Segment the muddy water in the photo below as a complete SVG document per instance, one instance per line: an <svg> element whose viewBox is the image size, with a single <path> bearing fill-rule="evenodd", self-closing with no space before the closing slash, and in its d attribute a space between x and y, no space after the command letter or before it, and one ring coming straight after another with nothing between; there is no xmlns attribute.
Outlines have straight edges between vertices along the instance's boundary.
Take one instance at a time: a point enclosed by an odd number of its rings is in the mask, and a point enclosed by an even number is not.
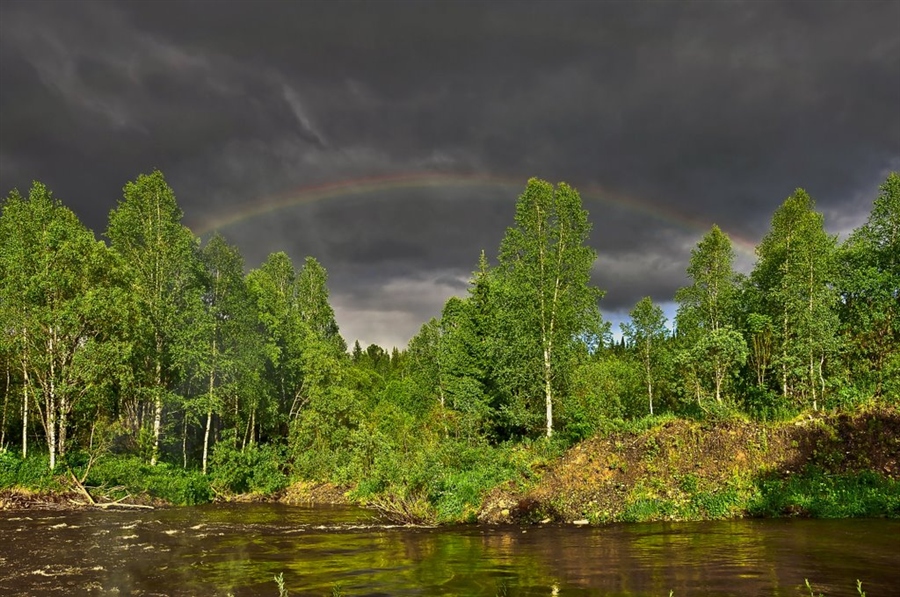
<svg viewBox="0 0 900 597"><path fill-rule="evenodd" d="M402 528L381 523L368 512L350 508L308 508L258 504L209 506L148 511L0 512L0 595L248 595L278 596L273 576L281 572L290 595L487 595L628 595L667 596L672 589L675 595L809 595L800 589L806 577L825 595L856 595L855 579L862 579L869 597L900 595L900 521L820 521L800 520L624 525L590 528L561 525L513 527Z"/></svg>

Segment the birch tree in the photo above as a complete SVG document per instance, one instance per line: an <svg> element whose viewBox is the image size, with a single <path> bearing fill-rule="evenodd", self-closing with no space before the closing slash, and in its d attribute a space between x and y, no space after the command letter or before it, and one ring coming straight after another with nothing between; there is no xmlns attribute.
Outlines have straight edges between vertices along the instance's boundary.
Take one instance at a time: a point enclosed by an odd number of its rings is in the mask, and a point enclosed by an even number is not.
<svg viewBox="0 0 900 597"><path fill-rule="evenodd" d="M66 453L72 413L78 402L104 389L119 360L114 349L110 351L108 328L121 314L116 311L115 290L108 287L106 273L110 266L105 245L97 241L92 233L40 183L34 183L26 200L14 191L4 203L0 224L3 246L0 252L0 295L21 368L23 388L23 456L27 454L28 415L32 408L37 411L45 434L51 468L55 467L58 458Z"/></svg>
<svg viewBox="0 0 900 597"><path fill-rule="evenodd" d="M687 272L692 281L691 285L678 290L675 297L679 305L677 320L678 335L689 344L688 354L690 370L704 373L707 380L711 379L716 402L722 403L723 388L731 372L746 361L748 350L742 336L734 328L734 304L738 289L737 276L733 269L734 251L727 235L714 225L693 250Z"/></svg>
<svg viewBox="0 0 900 597"><path fill-rule="evenodd" d="M256 308L257 317L264 336L263 347L267 380L266 393L267 399L261 407L270 407L279 422L286 422L291 412L300 405L302 393L303 369L302 343L303 339L302 325L296 295L296 273L289 257L283 251L269 255L263 265L247 274L247 284Z"/></svg>
<svg viewBox="0 0 900 597"><path fill-rule="evenodd" d="M183 360L185 329L190 323L184 319L197 311L191 302L199 300L201 289L201 268L197 254L197 243L190 230L181 223L183 213L177 205L175 196L161 172L155 171L148 175L142 175L125 186L123 198L111 213L106 236L111 240L111 249L123 260L130 272L133 292L140 309L145 339L142 349L145 355L140 376L152 410L152 447L150 461L153 466L158 462L165 400L175 394L179 378L179 362Z"/></svg>
<svg viewBox="0 0 900 597"><path fill-rule="evenodd" d="M840 251L840 271L841 315L843 331L848 340L852 371L869 382L876 397L900 391L900 342L900 175L895 172L890 174L882 185L866 223L853 232Z"/></svg>
<svg viewBox="0 0 900 597"><path fill-rule="evenodd" d="M214 414L223 414L227 397L231 395L236 403L239 377L253 364L244 359L249 353L244 349L254 344L251 336L255 331L255 316L243 274L244 262L237 248L227 244L221 235L215 234L203 248L201 257L206 273L206 289L202 299L206 313L202 345L208 348L204 351L200 372L206 380L206 390L198 406L204 411L205 421L203 433L202 472L206 474Z"/></svg>
<svg viewBox="0 0 900 597"><path fill-rule="evenodd" d="M586 244L591 227L577 191L563 182L554 187L550 183L532 178L516 204L515 225L508 229L501 243L498 270L504 303L497 308L503 311L507 336L503 342L512 352L523 351L516 366L525 372L534 372L540 384L539 388L524 386L525 393L537 391L543 395L546 436L551 437L553 433L553 412L556 388L562 383L566 372L565 356L579 339L599 323L598 301L603 294L590 284L590 272L597 254Z"/></svg>
<svg viewBox="0 0 900 597"><path fill-rule="evenodd" d="M774 341L773 356L774 365L779 370L782 394L786 398L807 399L814 410L825 389L824 365L827 359L836 352L837 312L837 295L834 284L836 238L825 233L822 215L814 210L814 201L803 189L797 189L773 215L771 229L757 248L758 261L750 279L760 303L760 312L771 317Z"/></svg>
<svg viewBox="0 0 900 597"><path fill-rule="evenodd" d="M653 415L653 392L656 375L656 368L663 342L667 335L666 318L660 306L654 305L650 297L643 297L630 312L631 321L621 324L622 332L630 347L638 353L643 370L644 382L647 388L650 415Z"/></svg>

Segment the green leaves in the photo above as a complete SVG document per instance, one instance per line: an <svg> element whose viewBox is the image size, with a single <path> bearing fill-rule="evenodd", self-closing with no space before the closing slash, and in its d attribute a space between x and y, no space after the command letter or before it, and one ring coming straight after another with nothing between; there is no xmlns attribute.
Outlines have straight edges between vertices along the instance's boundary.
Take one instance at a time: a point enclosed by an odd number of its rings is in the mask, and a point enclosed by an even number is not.
<svg viewBox="0 0 900 597"><path fill-rule="evenodd" d="M197 320L203 317L201 301L203 274L197 251L197 243L189 230L181 224L182 212L177 206L174 194L159 170L148 175L142 175L124 187L124 197L110 214L107 236L110 240L112 250L126 267L131 281L132 293L142 315L133 336L139 357L139 380L154 403L153 428L154 444L150 463L155 464L158 458L162 424L164 396L174 392L196 355L193 348L197 345ZM133 412L141 411L139 406Z"/></svg>
<svg viewBox="0 0 900 597"><path fill-rule="evenodd" d="M900 292L900 198L900 175L892 172L882 185L867 222L853 232L841 249L839 254L840 270L839 282L841 327L848 344L850 358L849 367L855 378L864 380L875 396L900 394L900 385L895 380L900 378Z"/></svg>
<svg viewBox="0 0 900 597"><path fill-rule="evenodd" d="M661 308L653 303L651 297L643 297L630 312L631 322L621 324L622 332L629 345L639 354L640 360L643 365L644 381L648 391L649 413L653 415L653 389L656 376L656 371L661 352L662 344L668 334L666 326L666 318Z"/></svg>
<svg viewBox="0 0 900 597"><path fill-rule="evenodd" d="M40 183L34 183L26 200L14 191L4 203L0 224L0 306L2 329L9 331L6 348L21 367L23 398L28 394L40 396L39 410L53 468L57 456L65 455L70 416L86 400L100 401L115 377L126 353L118 342L117 321L108 319L110 315L124 315L120 309L122 297L112 276L113 262L103 244L97 242L92 233Z"/></svg>
<svg viewBox="0 0 900 597"><path fill-rule="evenodd" d="M514 227L508 229L500 248L497 287L500 302L496 304L502 337L500 357L506 371L508 392L529 400L542 392L545 406L545 427L548 438L553 432L553 396L568 375L567 357L582 338L593 331L599 321L598 302L604 293L590 285L590 272L597 254L586 244L591 227L577 191L562 182L555 188L547 182L532 178L517 203Z"/></svg>
<svg viewBox="0 0 900 597"><path fill-rule="evenodd" d="M756 312L771 316L774 343L773 360L779 374L783 396L806 402L815 409L825 390L825 365L837 352L837 294L834 287L836 238L825 233L822 215L814 210L814 202L804 190L798 188L773 215L772 228L757 249L759 259L750 279L757 302Z"/></svg>
<svg viewBox="0 0 900 597"><path fill-rule="evenodd" d="M679 339L687 345L686 352L681 357L684 375L688 385L693 385L699 402L703 385L712 388L717 402L722 402L723 389L732 372L746 361L748 350L745 340L733 327L737 319L736 303L737 291L737 276L733 269L734 252L729 237L714 225L693 250L687 272L693 283L677 291L675 297L678 303L677 326Z"/></svg>

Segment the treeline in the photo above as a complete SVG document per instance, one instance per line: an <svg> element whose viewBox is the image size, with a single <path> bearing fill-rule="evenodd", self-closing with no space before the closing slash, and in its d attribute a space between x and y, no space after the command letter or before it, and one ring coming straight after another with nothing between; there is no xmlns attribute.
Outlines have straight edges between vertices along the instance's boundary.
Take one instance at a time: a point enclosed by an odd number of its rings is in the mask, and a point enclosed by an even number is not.
<svg viewBox="0 0 900 597"><path fill-rule="evenodd" d="M276 462L282 475L356 483L372 495L396 486L433 502L453 494L457 511L476 500L472 493L509 473L495 471L478 480L469 479L503 447L506 467L517 467L516 450L545 435L562 445L585 437L614 422L661 412L703 417L739 412L759 418L783 417L804 409L847 407L874 399L897 403L900 387L900 178L895 172L884 181L867 222L842 243L826 232L812 199L799 188L775 213L750 276L735 273L729 237L715 225L694 249L687 272L691 284L676 293L677 319L668 327L661 309L646 297L636 305L618 343L599 313L600 292L589 280L596 253L586 244L591 227L576 190L530 179L492 267L482 252L466 296L449 298L440 316L425 323L404 351L344 344L329 303L325 269L311 256L297 269L285 253L275 253L247 274L241 253L217 234L203 245L184 224L172 190L158 170L127 184L101 241L43 185L35 182L26 198L14 190L2 203L0 229L0 361L4 374L0 446L27 454L38 446L54 468L71 453L130 453L153 463L234 472L231 490L251 490L254 462Z"/></svg>

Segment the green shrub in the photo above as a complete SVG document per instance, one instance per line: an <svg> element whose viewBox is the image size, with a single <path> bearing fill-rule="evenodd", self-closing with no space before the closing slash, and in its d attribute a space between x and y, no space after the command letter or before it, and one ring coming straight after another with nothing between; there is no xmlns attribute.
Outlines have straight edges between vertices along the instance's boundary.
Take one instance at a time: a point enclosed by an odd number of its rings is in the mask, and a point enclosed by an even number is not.
<svg viewBox="0 0 900 597"><path fill-rule="evenodd" d="M763 479L759 487L759 494L751 501L748 511L755 516L772 517L795 515L824 518L877 517L900 517L900 482L870 471L849 474L833 475L825 474L822 469L810 467L801 474L784 479L778 478Z"/></svg>
<svg viewBox="0 0 900 597"><path fill-rule="evenodd" d="M213 496L208 479L198 471L188 471L163 462L152 467L136 456L107 456L97 460L90 472L86 485L96 488L101 492L110 491L110 498L117 498L127 494L137 495L144 494L178 505L193 505L209 502ZM120 487L124 489L112 490Z"/></svg>
<svg viewBox="0 0 900 597"><path fill-rule="evenodd" d="M32 453L28 458L23 460L18 454L3 449L0 453L0 487L4 488L21 487L33 490L40 491L60 488L54 474L49 468L49 458L47 454L39 453Z"/></svg>
<svg viewBox="0 0 900 597"><path fill-rule="evenodd" d="M700 492L695 495L693 500L697 505L701 513L706 517L712 519L719 519L728 518L734 515L735 511L740 511L742 508L741 497L735 489L730 488L717 491Z"/></svg>
<svg viewBox="0 0 900 597"><path fill-rule="evenodd" d="M288 479L283 470L281 464L285 459L283 447L271 444L246 446L243 450L235 448L230 442L221 442L215 445L210 462L210 479L213 487L220 491L235 493L251 493L271 494L281 490L287 485Z"/></svg>
<svg viewBox="0 0 900 597"><path fill-rule="evenodd" d="M674 507L672 503L661 499L649 497L638 497L626 505L624 510L621 515L620 520L626 522L643 522L659 520L666 518L674 512Z"/></svg>
<svg viewBox="0 0 900 597"><path fill-rule="evenodd" d="M773 390L753 385L746 388L744 392L744 407L747 413L755 420L764 422L781 421L787 420L796 415L796 411L779 395Z"/></svg>

